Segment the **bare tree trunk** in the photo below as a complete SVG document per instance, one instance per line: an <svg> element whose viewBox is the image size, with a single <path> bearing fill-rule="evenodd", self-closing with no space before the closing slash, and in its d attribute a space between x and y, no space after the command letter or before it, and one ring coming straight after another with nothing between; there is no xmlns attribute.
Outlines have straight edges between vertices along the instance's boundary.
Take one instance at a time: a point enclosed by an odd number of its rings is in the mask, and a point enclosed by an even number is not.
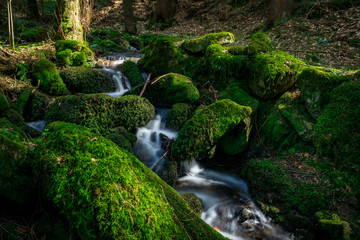
<svg viewBox="0 0 360 240"><path fill-rule="evenodd" d="M28 17L32 19L39 19L40 16L39 15L37 0L27 0L28 12Z"/></svg>
<svg viewBox="0 0 360 240"><path fill-rule="evenodd" d="M176 10L176 0L157 0L155 20L157 21L155 22L166 22L170 20L175 16Z"/></svg>
<svg viewBox="0 0 360 240"><path fill-rule="evenodd" d="M125 31L131 34L136 34L137 32L136 23L136 19L134 15L133 8L133 0L123 0L124 21L125 23Z"/></svg>
<svg viewBox="0 0 360 240"><path fill-rule="evenodd" d="M93 11L94 0L80 0L81 19L81 23L84 31L86 32L89 28L91 22Z"/></svg>
<svg viewBox="0 0 360 240"><path fill-rule="evenodd" d="M7 2L8 18L9 37L9 43L12 47L13 50L15 50L14 33L13 21L12 8L12 0L8 0Z"/></svg>

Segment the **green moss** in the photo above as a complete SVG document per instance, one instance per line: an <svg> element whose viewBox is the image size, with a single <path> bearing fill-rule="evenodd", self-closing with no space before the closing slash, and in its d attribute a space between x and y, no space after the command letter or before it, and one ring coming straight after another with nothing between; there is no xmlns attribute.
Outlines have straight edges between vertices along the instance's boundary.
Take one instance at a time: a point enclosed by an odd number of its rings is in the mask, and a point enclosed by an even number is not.
<svg viewBox="0 0 360 240"><path fill-rule="evenodd" d="M51 107L45 119L48 123L59 120L79 124L87 127L96 132L105 133L109 130L115 127L122 126L128 131L133 131L137 128L146 124L149 120L153 118L155 114L155 110L148 100L145 99L138 96L130 95L118 98L114 98L106 94L91 94L87 95L83 94L76 94L78 95L66 96L57 98L55 102Z"/></svg>
<svg viewBox="0 0 360 240"><path fill-rule="evenodd" d="M169 107L176 103L184 102L185 103L193 103L198 100L200 96L199 92L190 79L185 76L177 74L170 74L163 77L154 83L148 84L142 96L148 99L153 105L163 107ZM144 84L143 84L129 90L126 94L132 94L139 95L142 89Z"/></svg>
<svg viewBox="0 0 360 240"><path fill-rule="evenodd" d="M67 87L71 92L80 93L97 93L110 92L115 90L116 86L113 80L109 74L102 70L83 66L81 67L71 68L67 68L60 72L60 75Z"/></svg>
<svg viewBox="0 0 360 240"><path fill-rule="evenodd" d="M348 223L344 221L338 220L332 220L323 219L319 220L319 226L321 233L321 237L325 239L325 238L331 240L350 240L351 229Z"/></svg>
<svg viewBox="0 0 360 240"><path fill-rule="evenodd" d="M121 69L123 73L127 76L132 87L134 87L136 86L144 83L144 79L139 69L134 61L126 60L123 64Z"/></svg>
<svg viewBox="0 0 360 240"><path fill-rule="evenodd" d="M88 65L89 63L90 62L94 60L94 55L92 51L86 46L85 45L74 40L59 40L55 42L56 54L56 60L59 65L80 66L84 65Z"/></svg>
<svg viewBox="0 0 360 240"><path fill-rule="evenodd" d="M0 92L0 113L6 110L10 107L10 105L5 97L2 92L1 90Z"/></svg>
<svg viewBox="0 0 360 240"><path fill-rule="evenodd" d="M360 165L360 158L358 152L358 147L360 143L360 123L358 120L360 112L360 99L359 95L360 85L359 81L350 81L344 83L333 90L330 95L331 101L325 108L321 116L319 117L314 129L314 142L316 147L317 153L323 156L327 156L334 157L336 162L339 167L344 167L350 169L355 168Z"/></svg>
<svg viewBox="0 0 360 240"><path fill-rule="evenodd" d="M207 47L213 44L226 44L234 42L235 38L233 34L228 32L222 32L218 33L213 33L207 34L199 38L191 39L187 40L182 43L181 48L188 51L192 53L198 53L200 52L205 53Z"/></svg>
<svg viewBox="0 0 360 240"><path fill-rule="evenodd" d="M31 177L31 171L27 161L28 148L23 142L26 138L25 133L19 128L6 119L0 117L0 167L2 170L0 174L0 195L16 202L23 203L30 201L34 196L35 185Z"/></svg>
<svg viewBox="0 0 360 240"><path fill-rule="evenodd" d="M69 65L70 65L70 58L72 54L72 51L70 49L66 49L66 50L56 53L56 58L57 64L66 66Z"/></svg>
<svg viewBox="0 0 360 240"><path fill-rule="evenodd" d="M29 87L23 90L17 98L16 102L11 106L16 110L22 115L23 115L23 112L28 100L31 93L33 89Z"/></svg>
<svg viewBox="0 0 360 240"><path fill-rule="evenodd" d="M99 48L103 51L127 51L130 47L129 41L127 40L133 40L134 42L134 38L127 36L123 34L119 31L112 29L96 29L91 31L89 36L88 37L90 41L91 45L89 46L92 48Z"/></svg>
<svg viewBox="0 0 360 240"><path fill-rule="evenodd" d="M53 63L46 59L42 59L36 63L33 67L33 79L32 81L33 85L38 85L39 81L40 83L40 89L52 95L63 95L68 93L68 91L60 76L58 71Z"/></svg>
<svg viewBox="0 0 360 240"><path fill-rule="evenodd" d="M23 115L26 121L30 122L38 120L43 120L49 108L51 103L51 99L45 94L37 90L33 91L35 92L32 92L25 106Z"/></svg>
<svg viewBox="0 0 360 240"><path fill-rule="evenodd" d="M60 52L64 51L68 49L72 51L72 52L76 52L81 51L82 47L83 49L83 44L80 43L80 42L73 40L58 40L55 42L55 46L56 52Z"/></svg>
<svg viewBox="0 0 360 240"><path fill-rule="evenodd" d="M252 126L251 125L251 121L250 117L248 117L244 119L245 120L241 124L231 131L223 136L220 140L218 145L220 146L223 151L230 155L236 155L245 151L248 145L249 138Z"/></svg>
<svg viewBox="0 0 360 240"><path fill-rule="evenodd" d="M328 69L315 67L306 67L298 77L296 85L302 90L304 99L306 107L311 115L316 119L320 116L325 106L329 103L330 99L330 94L334 88L335 88L345 81L348 81L351 76L343 74L342 72L335 70Z"/></svg>
<svg viewBox="0 0 360 240"><path fill-rule="evenodd" d="M226 99L214 103L195 113L195 114L183 127L179 132L178 136L173 146L172 153L172 157L180 161L188 161L198 158L201 154L205 154L211 150L218 142L221 137L236 126L251 114L251 108L238 105L230 100Z"/></svg>
<svg viewBox="0 0 360 240"><path fill-rule="evenodd" d="M228 52L232 55L242 55L246 54L245 48L246 49L244 46L232 46L228 48Z"/></svg>
<svg viewBox="0 0 360 240"><path fill-rule="evenodd" d="M269 52L273 50L270 39L269 38L266 34L260 32L253 35L251 41L249 45L246 49L247 54L252 55L254 55L258 53L264 53Z"/></svg>
<svg viewBox="0 0 360 240"><path fill-rule="evenodd" d="M194 112L194 106L184 103L178 103L173 105L170 111L166 120L166 125L175 128L176 130L180 130L187 121L193 116Z"/></svg>
<svg viewBox="0 0 360 240"><path fill-rule="evenodd" d="M200 216L202 212L202 203L201 199L196 196L195 194L191 193L180 193L181 196L189 206L192 210Z"/></svg>
<svg viewBox="0 0 360 240"><path fill-rule="evenodd" d="M137 138L134 134L130 133L123 127L118 127L113 129L112 129L107 133L105 134L105 138L112 140L115 143L120 147L121 147L131 152L132 150L132 148L137 140Z"/></svg>
<svg viewBox="0 0 360 240"><path fill-rule="evenodd" d="M177 162L171 161L167 161L163 164L161 172L160 170L158 176L165 182L170 186L173 187L175 186L176 182L179 177L178 170L178 166Z"/></svg>
<svg viewBox="0 0 360 240"><path fill-rule="evenodd" d="M170 238L179 239L186 239L189 235L193 239L225 239L200 219L171 187L166 184L154 173L127 151L119 148L112 142L96 134L89 132L86 128L72 124L57 122L48 126L48 132L35 150L37 160L34 164L39 176L43 176L45 189L49 198L61 211L75 228L82 239L166 239Z"/></svg>
<svg viewBox="0 0 360 240"><path fill-rule="evenodd" d="M304 67L304 63L290 54L279 51L262 54L257 54L249 61L247 66L249 70L249 77L250 87L255 95L260 98L267 99L275 97L283 93L288 89L295 83L298 76L301 71Z"/></svg>

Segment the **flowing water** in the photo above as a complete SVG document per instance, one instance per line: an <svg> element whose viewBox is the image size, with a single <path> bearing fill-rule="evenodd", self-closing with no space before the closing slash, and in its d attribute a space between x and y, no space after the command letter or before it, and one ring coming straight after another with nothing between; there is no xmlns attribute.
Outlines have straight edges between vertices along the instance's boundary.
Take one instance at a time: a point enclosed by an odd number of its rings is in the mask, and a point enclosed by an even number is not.
<svg viewBox="0 0 360 240"><path fill-rule="evenodd" d="M40 131L38 132L43 132L46 126L46 122L43 120L37 120L39 121L29 122L27 123L28 125L36 130Z"/></svg>

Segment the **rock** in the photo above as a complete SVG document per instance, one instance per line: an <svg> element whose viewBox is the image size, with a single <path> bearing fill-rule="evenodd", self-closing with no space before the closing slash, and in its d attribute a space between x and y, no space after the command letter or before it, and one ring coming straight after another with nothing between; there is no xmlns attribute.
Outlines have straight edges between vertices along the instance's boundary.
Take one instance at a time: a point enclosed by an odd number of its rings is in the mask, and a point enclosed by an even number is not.
<svg viewBox="0 0 360 240"><path fill-rule="evenodd" d="M150 101L154 105L158 107L169 107L176 103L181 103L179 102L188 103L193 103L198 100L200 96L199 92L190 79L185 76L177 74L172 73L163 77L154 83L148 84L142 96ZM143 88L143 84L129 90L125 95L133 94L135 95L139 95Z"/></svg>
<svg viewBox="0 0 360 240"><path fill-rule="evenodd" d="M135 156L139 159L140 159L143 164L150 168L157 159L154 158L154 151L152 146L144 141L139 140L134 146L132 151L134 155Z"/></svg>
<svg viewBox="0 0 360 240"><path fill-rule="evenodd" d="M305 103L306 108L314 119L318 119L326 105L330 102L330 93L338 86L344 82L349 80L350 76L336 70L317 67L306 67L298 77L296 85L301 89Z"/></svg>
<svg viewBox="0 0 360 240"><path fill-rule="evenodd" d="M186 40L181 44L181 48L188 51L192 53L205 53L205 51L209 45L216 44L220 44L220 45L233 43L235 39L234 35L232 33L226 32L221 32L219 33L213 33L207 34L199 38L192 39Z"/></svg>
<svg viewBox="0 0 360 240"><path fill-rule="evenodd" d="M254 94L258 97L262 99L268 99L273 98L280 95L289 89L295 83L298 76L305 64L301 61L293 56L285 52L277 51L263 54L256 54L248 63L249 77L249 81L250 87Z"/></svg>
<svg viewBox="0 0 360 240"><path fill-rule="evenodd" d="M36 86L39 85L39 88L49 94L57 96L66 94L69 92L68 91L60 76L58 71L53 63L46 59L42 59L36 63L33 67L33 74L32 84Z"/></svg>
<svg viewBox="0 0 360 240"><path fill-rule="evenodd" d="M94 53L87 47L83 44L74 40L59 40L55 42L56 56L56 60L59 65L72 66L79 66L86 65L90 66L92 64L88 63L94 61Z"/></svg>
<svg viewBox="0 0 360 240"><path fill-rule="evenodd" d="M96 69L82 66L80 67L75 67L67 68L60 72L60 75L67 87L69 91L76 93L88 93L86 94L95 93L100 93L111 92L115 91L116 87L115 83L110 74L101 69Z"/></svg>
<svg viewBox="0 0 360 240"><path fill-rule="evenodd" d="M144 125L155 116L155 110L148 100L138 96L130 95L117 98L114 98L106 94L76 94L78 95L64 96L56 99L45 118L48 123L60 120L78 124L85 126L96 132L105 133L111 129L117 127L122 126L128 131L132 132L137 128Z"/></svg>
<svg viewBox="0 0 360 240"><path fill-rule="evenodd" d="M205 154L211 150L218 142L221 137L242 122L245 118L250 116L251 112L251 108L238 105L230 100L226 99L214 103L195 113L193 117L187 122L179 132L172 149L172 157L178 161L187 161L198 158L201 154Z"/></svg>
<svg viewBox="0 0 360 240"><path fill-rule="evenodd" d="M24 114L23 114L26 121L29 122L46 119L45 118L46 114L49 110L50 106L54 100L50 99L51 98L47 95L37 90L33 91L32 91L30 96L25 106L24 110Z"/></svg>
<svg viewBox="0 0 360 240"><path fill-rule="evenodd" d="M170 161L166 161L161 169L157 173L161 179L165 182L170 186L174 187L177 179L179 177L178 172L178 165L176 162ZM184 199L190 207L191 208L193 209L188 202Z"/></svg>
<svg viewBox="0 0 360 240"><path fill-rule="evenodd" d="M144 84L144 78L141 73L139 69L136 64L133 61L127 60L123 63L121 71L127 76L132 87L134 87L141 84Z"/></svg>
<svg viewBox="0 0 360 240"><path fill-rule="evenodd" d="M202 210L202 203L201 199L194 194L192 193L181 193L180 195L185 201L188 205L197 215L201 216Z"/></svg>
<svg viewBox="0 0 360 240"><path fill-rule="evenodd" d="M96 134L90 132L84 127L62 122L56 122L48 125L48 131L36 147L34 167L41 177L45 191L49 199L60 211L76 229L81 239L167 239L170 235L177 239L186 239L189 235L193 239L225 239L192 212L183 199L176 192L136 158L128 152L118 148L114 143Z"/></svg>
<svg viewBox="0 0 360 240"><path fill-rule="evenodd" d="M177 103L173 105L166 119L166 124L167 126L175 128L176 130L180 130L187 121L193 116L194 112L194 108L192 105L185 103Z"/></svg>
<svg viewBox="0 0 360 240"><path fill-rule="evenodd" d="M5 97L2 92L1 90L0 92L0 113L6 110L10 107L10 105Z"/></svg>
<svg viewBox="0 0 360 240"><path fill-rule="evenodd" d="M26 87L18 96L15 102L15 103L12 104L13 109L15 109L21 115L23 115L23 112L25 107L27 103L31 93L33 89L34 88L28 87Z"/></svg>
<svg viewBox="0 0 360 240"><path fill-rule="evenodd" d="M249 55L254 55L258 53L264 53L269 52L273 50L270 39L269 38L266 34L259 32L257 33L256 33L252 36L250 44L244 49L244 52Z"/></svg>
<svg viewBox="0 0 360 240"><path fill-rule="evenodd" d="M18 203L25 203L31 201L35 198L35 185L32 179L32 175L30 166L27 160L28 153L29 151L27 146L23 143L26 139L25 133L19 128L6 119L0 117L0 166L2 170L0 173L0 195Z"/></svg>
<svg viewBox="0 0 360 240"><path fill-rule="evenodd" d="M317 234L323 239L336 240L350 240L351 229L348 223L344 221L338 220L334 220L323 219L319 220L319 227L320 233Z"/></svg>

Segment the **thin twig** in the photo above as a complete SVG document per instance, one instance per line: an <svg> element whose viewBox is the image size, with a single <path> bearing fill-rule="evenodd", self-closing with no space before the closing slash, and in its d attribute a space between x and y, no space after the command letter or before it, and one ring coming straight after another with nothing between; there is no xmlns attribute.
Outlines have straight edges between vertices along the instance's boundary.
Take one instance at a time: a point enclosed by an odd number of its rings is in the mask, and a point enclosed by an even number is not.
<svg viewBox="0 0 360 240"><path fill-rule="evenodd" d="M153 170L154 166L155 168L159 162L166 156L169 151L168 151L166 152L162 155L162 157L149 169L152 170Z"/></svg>
<svg viewBox="0 0 360 240"><path fill-rule="evenodd" d="M147 77L147 79L143 88L139 96L141 97L143 94L146 88L147 84L150 79L151 75L151 72Z"/></svg>
<svg viewBox="0 0 360 240"><path fill-rule="evenodd" d="M162 78L171 74L181 76L188 78L187 76L181 74L175 73L169 73L165 74L159 77L155 80L152 82L150 83L153 84L155 83Z"/></svg>

